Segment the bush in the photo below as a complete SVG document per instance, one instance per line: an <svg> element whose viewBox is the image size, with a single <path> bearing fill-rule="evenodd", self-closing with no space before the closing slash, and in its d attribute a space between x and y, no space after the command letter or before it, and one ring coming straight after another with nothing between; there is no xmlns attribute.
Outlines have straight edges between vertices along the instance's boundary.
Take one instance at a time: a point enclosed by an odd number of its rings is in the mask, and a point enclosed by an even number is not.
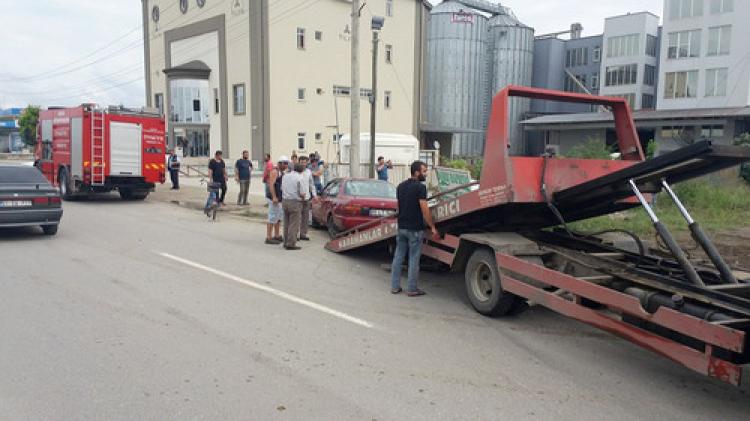
<svg viewBox="0 0 750 421"><path fill-rule="evenodd" d="M443 167L458 169L463 170L468 170L470 173L472 178L478 180L480 178L483 165L483 160L479 159L473 163L469 163L463 159L455 159L453 160L444 160L442 164Z"/></svg>
<svg viewBox="0 0 750 421"><path fill-rule="evenodd" d="M746 181L746 182L750 183L750 164L746 163L740 165L740 177ZM750 147L750 133L745 133L739 137L735 139L735 144L742 146Z"/></svg>
<svg viewBox="0 0 750 421"><path fill-rule="evenodd" d="M646 158L648 159L652 159L655 157L657 146L656 142L654 139L650 139L647 144L646 151Z"/></svg>
<svg viewBox="0 0 750 421"><path fill-rule="evenodd" d="M613 158L611 156L614 152L614 147L607 146L605 141L597 138L589 138L586 142L578 144L569 150L565 155L566 158L591 159L604 159L608 160Z"/></svg>

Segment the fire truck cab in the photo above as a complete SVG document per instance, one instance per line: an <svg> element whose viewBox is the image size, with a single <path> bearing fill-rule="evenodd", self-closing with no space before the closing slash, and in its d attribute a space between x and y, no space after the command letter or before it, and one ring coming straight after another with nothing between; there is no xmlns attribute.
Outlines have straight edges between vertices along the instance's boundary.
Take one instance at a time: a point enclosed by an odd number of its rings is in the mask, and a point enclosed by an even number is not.
<svg viewBox="0 0 750 421"><path fill-rule="evenodd" d="M58 188L65 200L97 193L104 193L117 190L123 200L143 200L155 187L155 183L165 183L165 121L156 111L118 107L100 108L93 104L85 104L76 107L62 108L51 108L40 113L37 129L36 159L35 164L52 184Z"/></svg>

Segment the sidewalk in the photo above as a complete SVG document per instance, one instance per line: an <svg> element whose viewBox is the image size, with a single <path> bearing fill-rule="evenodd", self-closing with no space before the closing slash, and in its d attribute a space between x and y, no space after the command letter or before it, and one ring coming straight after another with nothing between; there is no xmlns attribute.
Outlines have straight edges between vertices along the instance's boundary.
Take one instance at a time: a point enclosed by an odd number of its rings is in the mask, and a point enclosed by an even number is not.
<svg viewBox="0 0 750 421"><path fill-rule="evenodd" d="M184 177L180 178L180 190L171 190L171 182L167 181L162 185L156 185L156 191L149 195L147 200L174 204L201 211L203 211L208 195L206 186L200 183L201 177ZM237 196L239 192L239 185L233 178L227 182L228 189L225 199L225 206L219 209L220 213L265 221L267 214L267 210L264 206L266 202L261 175L253 176L251 182L248 200L249 205L245 206L237 205Z"/></svg>

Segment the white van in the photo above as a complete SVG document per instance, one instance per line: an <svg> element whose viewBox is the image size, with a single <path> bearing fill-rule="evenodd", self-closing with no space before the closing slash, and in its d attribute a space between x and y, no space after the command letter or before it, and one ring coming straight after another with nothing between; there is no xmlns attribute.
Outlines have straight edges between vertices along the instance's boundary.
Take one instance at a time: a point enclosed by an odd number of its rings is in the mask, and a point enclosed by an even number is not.
<svg viewBox="0 0 750 421"><path fill-rule="evenodd" d="M412 135L405 134L377 133L376 138L375 159L382 155L386 160L391 160L393 165L411 165L411 163L419 159L419 142L417 138ZM360 137L360 163L365 164L370 163L370 133L362 133ZM351 139L350 133L341 137L341 163L350 163Z"/></svg>

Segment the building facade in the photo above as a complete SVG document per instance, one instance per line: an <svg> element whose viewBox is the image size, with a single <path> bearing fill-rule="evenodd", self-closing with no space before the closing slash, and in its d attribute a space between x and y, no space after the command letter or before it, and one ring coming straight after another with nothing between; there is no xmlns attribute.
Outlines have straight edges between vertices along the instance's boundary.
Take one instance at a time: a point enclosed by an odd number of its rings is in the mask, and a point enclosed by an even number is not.
<svg viewBox="0 0 750 421"><path fill-rule="evenodd" d="M318 152L328 161L336 159L338 136L350 130L350 94L359 95L361 102L361 131L369 130L369 102L371 95L371 38L369 22L372 16L385 16L385 24L380 32L377 109L377 132L417 134L421 92L422 41L425 6L420 0L372 0L362 11L360 49L361 93L352 93L350 87L350 41L351 1L326 0L293 4L269 0L142 0L147 105L160 108L168 119L169 144L182 147L185 154L204 156L222 149L227 157L237 157L247 148L254 160L261 160L265 152L275 156Z"/></svg>
<svg viewBox="0 0 750 421"><path fill-rule="evenodd" d="M659 17L649 12L639 12L605 19L602 52L600 86L599 94L606 96L624 97L628 102L632 110L651 109L656 108L656 92L658 69L659 35Z"/></svg>

